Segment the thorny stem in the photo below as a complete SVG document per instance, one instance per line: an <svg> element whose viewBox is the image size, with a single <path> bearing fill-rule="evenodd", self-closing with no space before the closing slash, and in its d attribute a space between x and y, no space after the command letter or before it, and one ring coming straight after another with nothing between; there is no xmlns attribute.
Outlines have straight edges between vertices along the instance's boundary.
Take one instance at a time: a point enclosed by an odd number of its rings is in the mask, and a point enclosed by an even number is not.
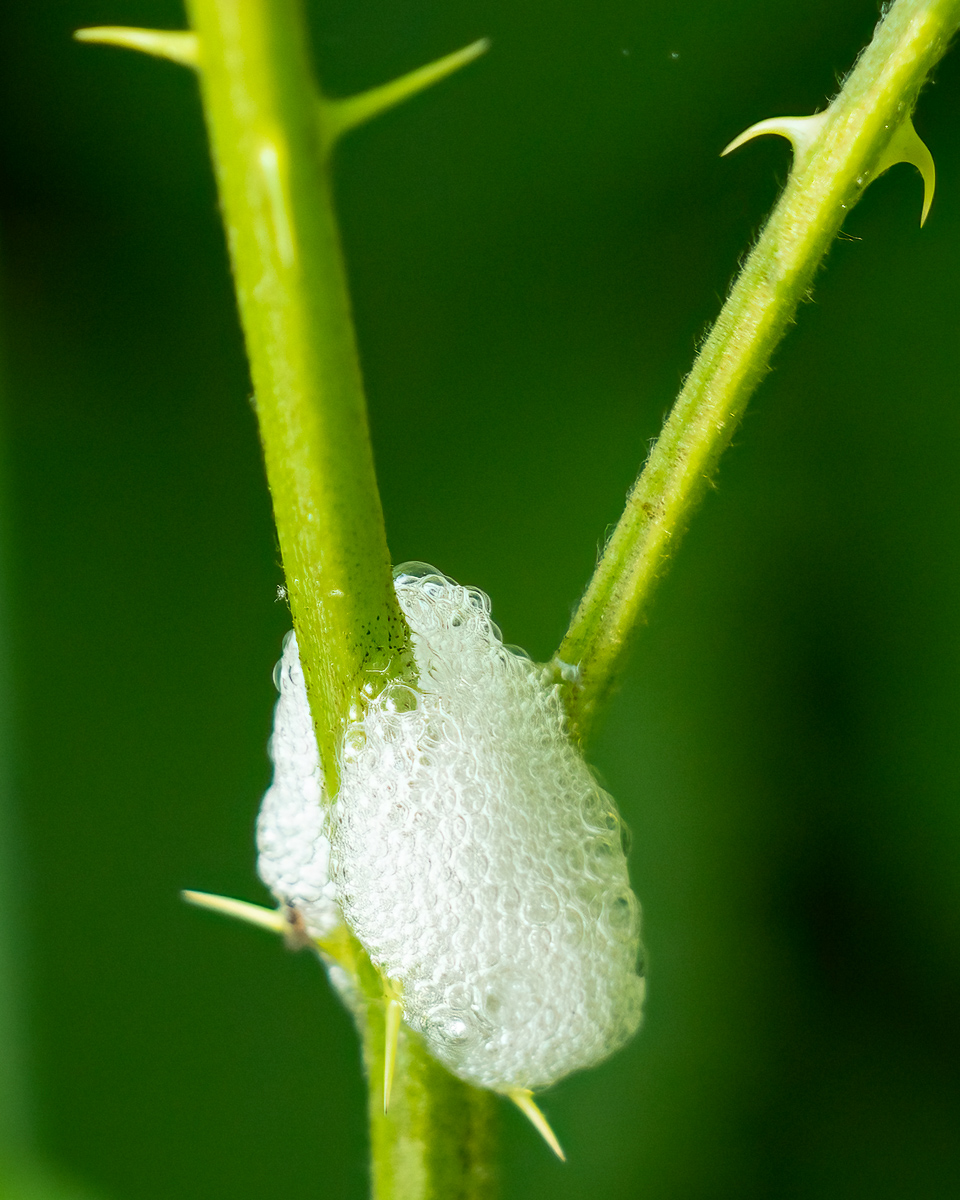
<svg viewBox="0 0 960 1200"><path fill-rule="evenodd" d="M328 152L339 127L324 128L324 112L348 128L344 107L325 103L312 78L300 0L187 0L197 48L204 102L284 566L328 794L338 789L337 750L344 719L378 684L405 665L408 634L394 592L367 424L366 410L328 174ZM492 1193L494 1149L491 1097L455 1079L429 1056L417 1035L402 1030L390 1113L383 1114L384 1008L383 983L356 939L344 930L339 944L321 946L351 977L370 1090L372 1183L375 1200L488 1200Z"/></svg>
<svg viewBox="0 0 960 1200"><path fill-rule="evenodd" d="M362 1041L363 1060L368 1083L372 1200L493 1200L496 1192L497 1095L472 1087L453 1076L428 1053L421 1038L401 1022L389 1112L384 1112L384 1079L386 999L382 979L356 938L343 926L330 940L320 943L321 951L345 970L353 985L351 1006Z"/></svg>
<svg viewBox="0 0 960 1200"><path fill-rule="evenodd" d="M334 795L338 781L337 748L345 716L402 661L408 636L391 582L390 563L371 450L365 402L321 132L317 121L320 99L309 62L307 36L299 0L187 0L190 22L198 37L203 99L254 390L254 399L291 606L328 790Z"/></svg>
<svg viewBox="0 0 960 1200"><path fill-rule="evenodd" d="M428 1053L420 1037L401 1022L397 1050L395 1080L388 1114L383 1112L384 1005L378 1004L363 1023L364 1061L369 1081L368 1108L371 1141L372 1193L375 1200L492 1200L497 1191L496 1162L499 1097L491 1091L474 1088L456 1079Z"/></svg>
<svg viewBox="0 0 960 1200"><path fill-rule="evenodd" d="M960 0L896 0L827 112L822 127L795 168L759 240L743 268L668 417L553 661L557 679L561 679L573 735L583 740L623 666L630 640L695 504L705 490L755 388L768 370L770 359L844 219L877 172L889 143L911 113L923 84L960 24Z"/></svg>

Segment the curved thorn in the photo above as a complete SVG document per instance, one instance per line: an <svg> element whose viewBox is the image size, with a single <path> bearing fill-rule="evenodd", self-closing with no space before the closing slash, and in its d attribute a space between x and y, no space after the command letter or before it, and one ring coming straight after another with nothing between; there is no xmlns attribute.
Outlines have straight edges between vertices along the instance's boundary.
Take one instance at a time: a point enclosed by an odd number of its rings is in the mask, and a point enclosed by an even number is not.
<svg viewBox="0 0 960 1200"><path fill-rule="evenodd" d="M911 164L919 170L923 181L924 195L920 225L924 225L931 206L935 190L936 174L934 159L929 149L916 132L911 118L907 117L894 134L876 169L873 178L877 177L891 167L902 162Z"/></svg>
<svg viewBox="0 0 960 1200"><path fill-rule="evenodd" d="M771 134L782 136L790 142L794 152L794 169L798 170L805 166L808 156L827 119L828 113L824 112L804 117L791 117L771 118L755 123L728 144L721 152L721 156L725 156L756 137Z"/></svg>
<svg viewBox="0 0 960 1200"><path fill-rule="evenodd" d="M168 59L181 65L197 68L199 64L199 41L196 34L188 31L176 31L156 30L126 27L88 27L74 31L74 39L81 42L112 45L139 51L154 56Z"/></svg>
<svg viewBox="0 0 960 1200"><path fill-rule="evenodd" d="M490 39L482 38L463 48L387 83L354 96L340 99L322 99L320 105L321 137L326 147L330 146L343 134L406 100L443 79L479 57L489 49Z"/></svg>
<svg viewBox="0 0 960 1200"><path fill-rule="evenodd" d="M553 1131L544 1115L535 1102L532 1093L529 1089L516 1088L505 1093L536 1128L550 1148L561 1161L566 1161L565 1155Z"/></svg>
<svg viewBox="0 0 960 1200"><path fill-rule="evenodd" d="M395 998L390 998L386 1000L385 1017L384 1081L383 1090L383 1113L387 1114L389 1107L396 1061L400 1025L402 1010L400 1002Z"/></svg>
<svg viewBox="0 0 960 1200"><path fill-rule="evenodd" d="M222 896L189 890L185 890L180 893L182 898L189 904L249 923L285 936L289 929L289 923L282 910L268 909L258 905Z"/></svg>

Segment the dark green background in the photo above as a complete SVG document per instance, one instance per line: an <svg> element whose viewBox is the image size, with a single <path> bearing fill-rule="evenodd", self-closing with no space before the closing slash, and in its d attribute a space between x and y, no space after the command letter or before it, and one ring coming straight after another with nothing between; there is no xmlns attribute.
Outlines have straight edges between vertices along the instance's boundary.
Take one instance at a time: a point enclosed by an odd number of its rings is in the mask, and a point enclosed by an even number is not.
<svg viewBox="0 0 960 1200"><path fill-rule="evenodd" d="M281 578L194 79L184 70L119 51L71 44L71 29L89 23L181 25L180 5L166 0L8 0L0 17L2 71L5 579L11 808L3 821L18 837L7 919L19 948L15 981L29 1063L34 1133L49 1159L112 1200L359 1200L365 1194L363 1095L353 1034L313 960L289 955L264 935L182 907L184 885L260 900L250 830L268 771L271 671L289 616L274 595ZM594 757L633 830L632 873L645 910L651 986L646 1029L616 1061L563 1083L542 1100L571 1160L561 1167L513 1111L503 1112L505 1197L669 1200L955 1197L960 1176L960 345L960 55L953 55L923 97L916 122L939 162L939 196L921 234L919 176L900 166L867 192L760 392L660 594ZM787 145L769 138L721 162L723 143L762 116L811 112L833 93L877 19L874 0L524 0L311 0L318 63L333 95L378 83L485 34L495 43L487 59L353 137L338 159L338 191L393 557L422 559L490 593L506 639L548 656L708 322L789 166Z"/></svg>

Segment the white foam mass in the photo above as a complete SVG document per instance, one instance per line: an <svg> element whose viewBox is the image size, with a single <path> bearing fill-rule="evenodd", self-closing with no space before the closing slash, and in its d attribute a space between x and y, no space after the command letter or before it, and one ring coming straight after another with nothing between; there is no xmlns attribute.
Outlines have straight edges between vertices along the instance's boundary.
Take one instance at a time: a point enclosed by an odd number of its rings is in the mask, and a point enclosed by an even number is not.
<svg viewBox="0 0 960 1200"><path fill-rule="evenodd" d="M258 825L261 875L279 898L300 908L310 932L332 928L340 911L383 974L399 985L405 1019L449 1069L470 1083L499 1090L542 1087L608 1056L630 1038L640 1024L645 982L638 972L639 906L630 888L617 809L567 738L559 695L530 660L504 646L490 616L489 598L416 564L397 568L396 591L411 632L419 686L391 683L345 731L340 790L326 817L319 811L319 766L304 739L310 716L294 640L288 641L280 668L281 695L271 747L276 770Z"/></svg>
<svg viewBox="0 0 960 1200"><path fill-rule="evenodd" d="M274 727L268 749L274 765L274 777L262 801L257 823L258 874L280 902L299 910L308 933L315 938L324 938L343 922L330 873L330 845L327 832L329 811L325 804L319 755L295 636L292 632L286 635L281 659L273 675L280 694L274 713Z"/></svg>

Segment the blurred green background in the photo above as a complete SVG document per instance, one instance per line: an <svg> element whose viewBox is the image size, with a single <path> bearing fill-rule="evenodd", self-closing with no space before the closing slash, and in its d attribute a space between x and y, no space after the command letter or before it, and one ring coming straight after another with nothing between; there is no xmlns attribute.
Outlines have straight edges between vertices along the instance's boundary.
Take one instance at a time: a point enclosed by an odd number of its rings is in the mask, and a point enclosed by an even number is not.
<svg viewBox="0 0 960 1200"><path fill-rule="evenodd" d="M109 1200L362 1199L366 1190L363 1093L354 1034L313 960L287 954L265 935L185 908L176 894L185 885L264 901L253 870L252 823L269 771L265 752L274 694L269 677L289 615L274 596L281 578L194 79L173 65L69 41L79 24L183 24L173 0L10 0L0 15L3 385L3 925L0 931L0 1150L35 1145L48 1163ZM570 1157L561 1167L513 1111L503 1112L506 1200L956 1197L960 1173L960 338L960 55L953 54L922 98L916 123L938 160L939 195L921 234L919 176L900 166L868 190L762 388L660 594L594 755L633 832L631 872L644 905L651 980L646 1029L605 1067L567 1080L542 1100ZM874 0L551 0L310 0L317 63L332 95L376 84L485 34L494 41L487 59L351 138L338 159L338 190L391 548L490 592L505 638L544 658L552 651L699 340L789 166L787 145L768 138L721 162L719 148L753 120L821 107L873 30Z"/></svg>

